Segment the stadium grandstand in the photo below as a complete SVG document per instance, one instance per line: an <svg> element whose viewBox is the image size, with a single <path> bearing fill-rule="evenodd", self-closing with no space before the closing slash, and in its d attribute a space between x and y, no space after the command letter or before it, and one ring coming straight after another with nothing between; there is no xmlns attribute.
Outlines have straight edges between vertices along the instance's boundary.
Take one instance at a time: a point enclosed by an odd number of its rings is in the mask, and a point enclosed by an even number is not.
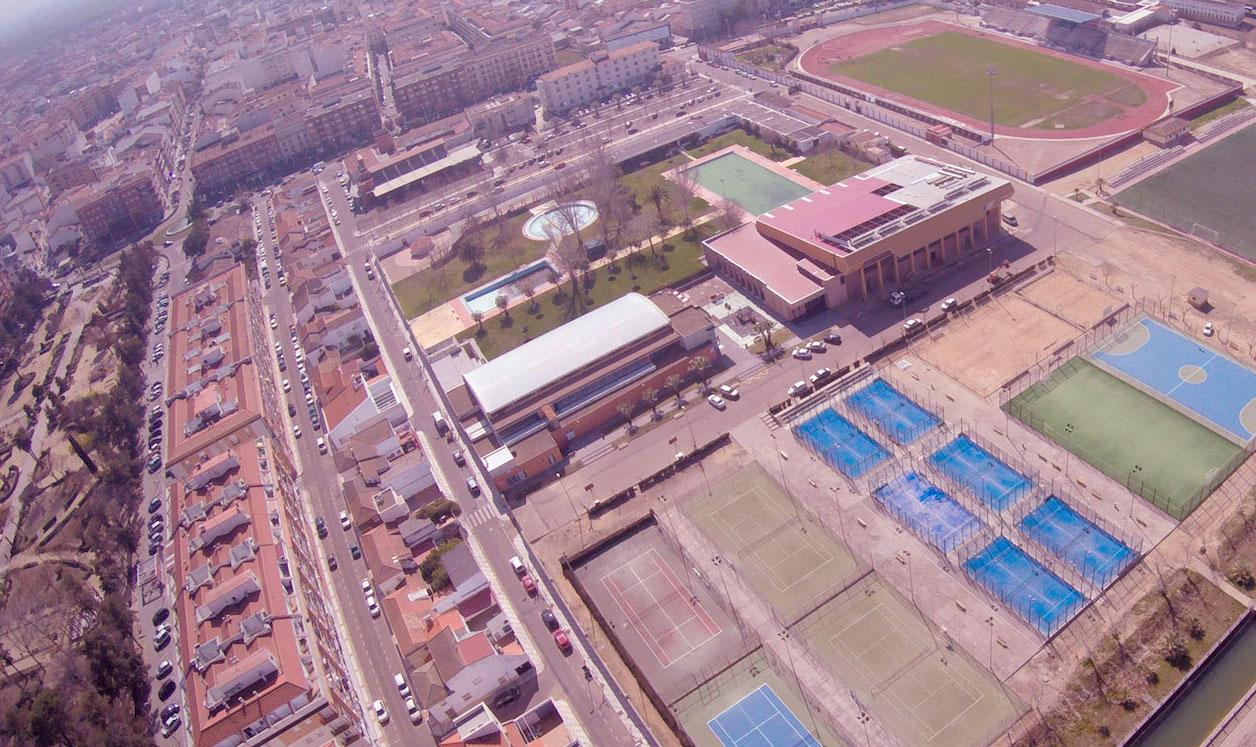
<svg viewBox="0 0 1256 747"><path fill-rule="evenodd" d="M1099 59L1108 59L1127 64L1142 67L1151 63L1155 50L1155 42L1107 30L1104 18L1098 14L1059 5L1041 4L1020 9L1005 7L988 7L983 11L982 22L983 26L1021 37L1032 39L1045 46L1078 55Z"/></svg>

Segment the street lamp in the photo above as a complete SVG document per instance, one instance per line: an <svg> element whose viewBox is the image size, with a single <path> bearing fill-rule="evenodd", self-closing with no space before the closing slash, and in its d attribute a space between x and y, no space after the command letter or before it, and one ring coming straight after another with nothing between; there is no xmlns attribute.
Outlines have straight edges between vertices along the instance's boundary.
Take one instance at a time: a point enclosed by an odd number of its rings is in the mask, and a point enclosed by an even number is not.
<svg viewBox="0 0 1256 747"><path fill-rule="evenodd" d="M994 87L995 77L997 74L997 69L995 65L989 65L985 71L989 81L990 128L990 137L992 143L995 136L995 120Z"/></svg>

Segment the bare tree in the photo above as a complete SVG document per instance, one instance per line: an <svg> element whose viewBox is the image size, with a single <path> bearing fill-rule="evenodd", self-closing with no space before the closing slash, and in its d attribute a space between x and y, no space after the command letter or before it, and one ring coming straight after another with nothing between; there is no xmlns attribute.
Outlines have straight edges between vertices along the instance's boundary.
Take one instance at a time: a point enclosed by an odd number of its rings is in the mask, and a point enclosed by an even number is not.
<svg viewBox="0 0 1256 747"><path fill-rule="evenodd" d="M483 320L484 316L482 311L475 310L470 314L477 325L477 334L483 331Z"/></svg>
<svg viewBox="0 0 1256 747"><path fill-rule="evenodd" d="M627 429L629 434L633 433L635 429L632 419L632 409L626 402L617 406L617 412L623 417L627 424Z"/></svg>
<svg viewBox="0 0 1256 747"><path fill-rule="evenodd" d="M774 328L774 324L769 320L761 319L756 321L753 327L754 334L763 342L765 353L770 354L775 351L777 344L773 338Z"/></svg>
<svg viewBox="0 0 1256 747"><path fill-rule="evenodd" d="M666 380L667 387L673 391L674 395L678 402L683 402L681 395L681 385L683 380L681 376L677 374L671 374Z"/></svg>
<svg viewBox="0 0 1256 747"><path fill-rule="evenodd" d="M745 220L745 211L738 203L730 198L724 197L719 204L719 211L715 218L716 225L723 231L727 231L741 225Z"/></svg>
<svg viewBox="0 0 1256 747"><path fill-rule="evenodd" d="M674 184L677 198L682 205L683 225L686 229L691 225L693 220L691 204L696 196L697 185L690 169L681 167L674 170Z"/></svg>
<svg viewBox="0 0 1256 747"><path fill-rule="evenodd" d="M495 305L504 315L506 323L510 323L511 319L509 308L509 300L504 293L495 296Z"/></svg>
<svg viewBox="0 0 1256 747"><path fill-rule="evenodd" d="M643 391L642 396L642 401L651 409L652 415L652 419L657 420L659 416L657 405L659 394L657 388L648 388Z"/></svg>

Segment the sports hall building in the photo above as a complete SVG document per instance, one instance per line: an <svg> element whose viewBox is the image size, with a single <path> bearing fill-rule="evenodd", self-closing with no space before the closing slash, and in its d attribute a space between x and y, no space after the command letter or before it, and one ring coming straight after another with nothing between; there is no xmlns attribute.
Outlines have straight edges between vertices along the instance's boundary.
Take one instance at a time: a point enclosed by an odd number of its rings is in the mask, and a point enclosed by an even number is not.
<svg viewBox="0 0 1256 747"><path fill-rule="evenodd" d="M984 248L1001 235L1001 203L1013 193L1012 185L1006 180L920 156L907 155L787 203L704 242L708 264L780 319L795 320L853 301L879 297Z"/></svg>
<svg viewBox="0 0 1256 747"><path fill-rule="evenodd" d="M720 354L714 323L706 313L665 292L650 298L630 292L464 374L460 385L448 392L452 405L495 483L503 490L553 471L565 457L570 443L623 417L619 407L627 405L634 414L646 408L645 394L653 389L659 403L673 392L668 383L674 375L686 383Z"/></svg>

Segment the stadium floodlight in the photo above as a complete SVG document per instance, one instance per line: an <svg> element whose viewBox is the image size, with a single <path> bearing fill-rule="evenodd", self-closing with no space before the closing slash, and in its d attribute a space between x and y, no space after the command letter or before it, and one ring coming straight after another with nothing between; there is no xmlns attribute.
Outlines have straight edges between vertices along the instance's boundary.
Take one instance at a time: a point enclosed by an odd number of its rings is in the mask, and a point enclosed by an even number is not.
<svg viewBox="0 0 1256 747"><path fill-rule="evenodd" d="M997 73L997 67L992 64L987 66L986 70L986 74L989 80L989 95L990 117L990 137L992 143L995 137L995 115L994 92L994 84Z"/></svg>

